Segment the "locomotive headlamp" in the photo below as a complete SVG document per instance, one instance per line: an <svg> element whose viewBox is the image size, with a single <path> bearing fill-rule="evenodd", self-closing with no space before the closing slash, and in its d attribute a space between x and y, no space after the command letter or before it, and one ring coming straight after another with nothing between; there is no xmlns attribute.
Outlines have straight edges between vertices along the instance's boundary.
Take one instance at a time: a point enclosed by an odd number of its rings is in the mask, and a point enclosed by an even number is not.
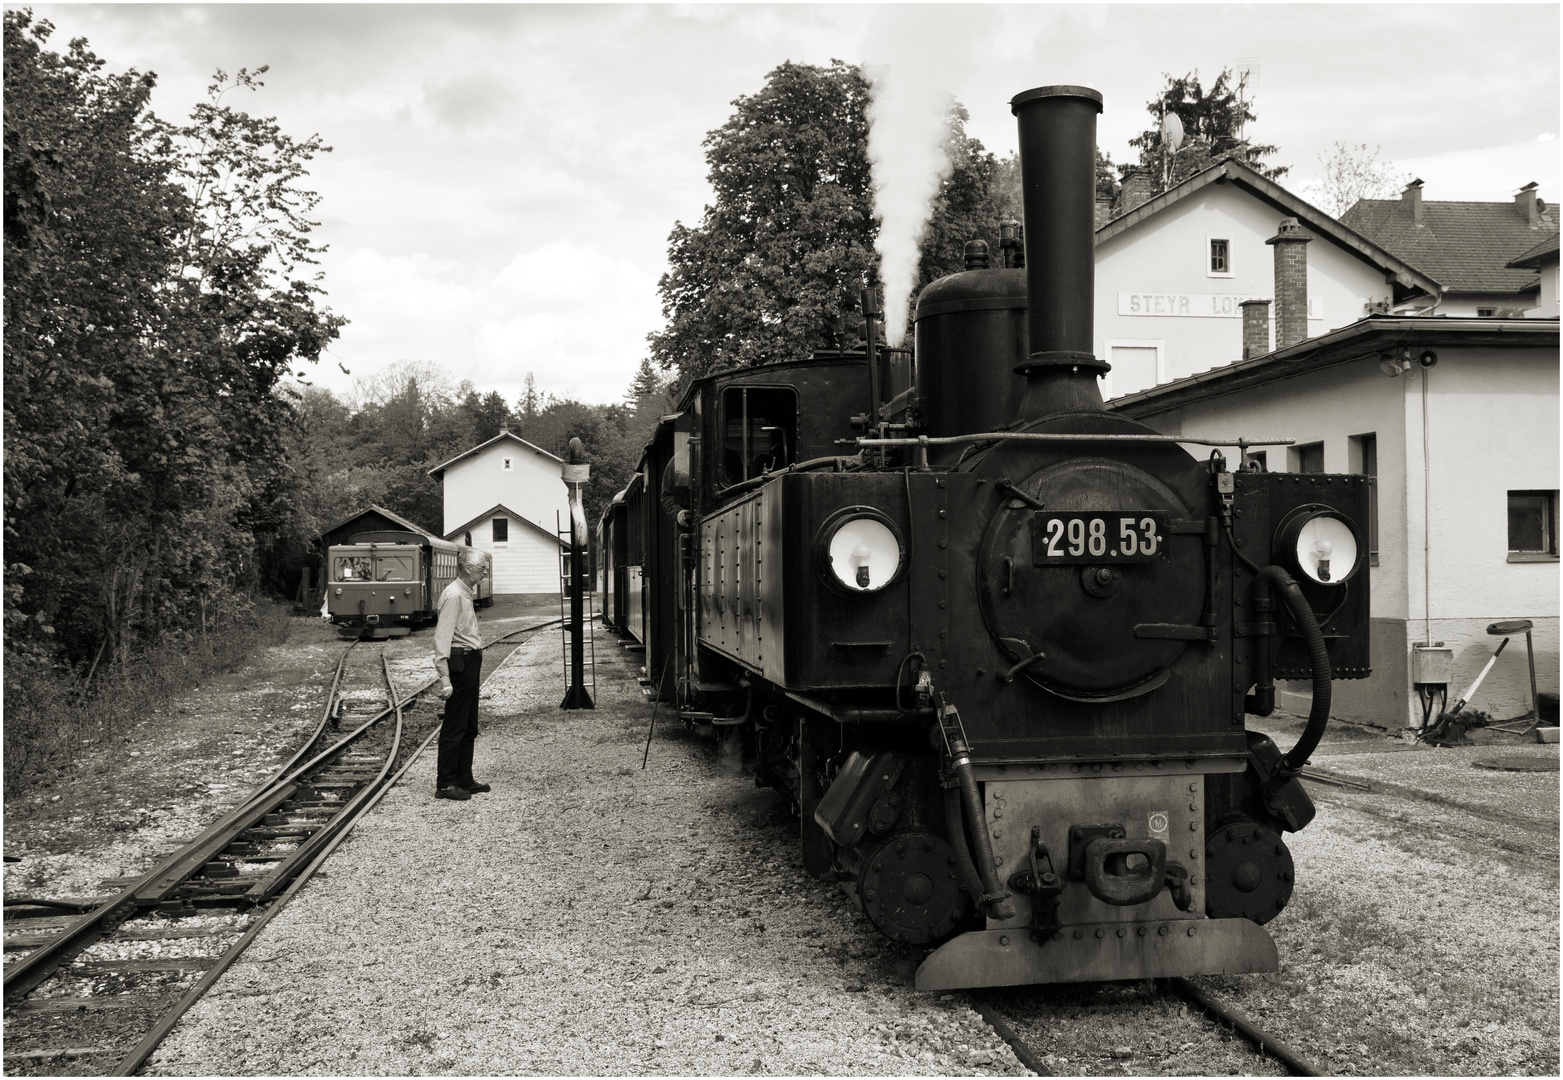
<svg viewBox="0 0 1563 1080"><path fill-rule="evenodd" d="M1296 509L1283 520L1276 534L1275 555L1279 562L1302 575L1307 581L1329 585L1338 584L1350 578L1357 571L1361 549L1355 524L1343 515L1327 507L1312 504Z"/></svg>
<svg viewBox="0 0 1563 1080"><path fill-rule="evenodd" d="M821 532L821 549L827 580L849 592L856 593L876 592L884 588L900 574L904 560L904 549L897 532L886 518L863 507L853 507L836 515Z"/></svg>

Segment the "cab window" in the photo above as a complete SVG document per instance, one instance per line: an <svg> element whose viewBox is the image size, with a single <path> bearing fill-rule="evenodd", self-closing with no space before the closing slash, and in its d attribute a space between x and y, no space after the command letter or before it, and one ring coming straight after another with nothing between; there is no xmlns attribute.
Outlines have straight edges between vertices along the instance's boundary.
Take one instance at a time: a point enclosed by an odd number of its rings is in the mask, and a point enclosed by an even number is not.
<svg viewBox="0 0 1563 1080"><path fill-rule="evenodd" d="M374 561L375 580L380 582L395 581L415 581L413 556L409 553L388 555L384 554L377 554Z"/></svg>
<svg viewBox="0 0 1563 1080"><path fill-rule="evenodd" d="M790 465L796 460L797 436L797 393L790 388L746 387L727 388L723 396L724 429L723 478L726 483L735 484Z"/></svg>

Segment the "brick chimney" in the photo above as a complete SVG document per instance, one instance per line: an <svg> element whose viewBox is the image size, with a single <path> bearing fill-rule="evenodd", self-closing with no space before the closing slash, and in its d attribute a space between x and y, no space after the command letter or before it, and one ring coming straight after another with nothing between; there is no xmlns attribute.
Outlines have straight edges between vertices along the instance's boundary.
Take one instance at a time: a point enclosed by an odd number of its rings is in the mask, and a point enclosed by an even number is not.
<svg viewBox="0 0 1563 1080"><path fill-rule="evenodd" d="M1515 195L1515 205L1520 215L1531 229L1537 229L1540 223L1540 207L1537 192L1538 186L1536 182L1530 182Z"/></svg>
<svg viewBox="0 0 1563 1080"><path fill-rule="evenodd" d="M1402 203L1409 207L1414 225L1419 227L1423 225L1422 192L1423 181L1418 178L1411 181L1402 192Z"/></svg>
<svg viewBox="0 0 1563 1080"><path fill-rule="evenodd" d="M1099 197L1095 200L1094 217L1094 227L1099 230L1112 218L1112 199Z"/></svg>
<svg viewBox="0 0 1563 1080"><path fill-rule="evenodd" d="M1124 178L1119 197L1118 215L1125 214L1148 202L1152 196L1152 179L1150 173L1143 169L1133 169Z"/></svg>
<svg viewBox="0 0 1563 1080"><path fill-rule="evenodd" d="M1252 299L1241 302L1243 351L1242 358L1246 360L1270 352L1270 342L1269 308L1272 300Z"/></svg>
<svg viewBox="0 0 1563 1080"><path fill-rule="evenodd" d="M1276 349L1285 348L1307 338L1307 261L1306 244L1314 238L1295 218L1285 218L1279 223L1277 235L1265 242L1274 247Z"/></svg>

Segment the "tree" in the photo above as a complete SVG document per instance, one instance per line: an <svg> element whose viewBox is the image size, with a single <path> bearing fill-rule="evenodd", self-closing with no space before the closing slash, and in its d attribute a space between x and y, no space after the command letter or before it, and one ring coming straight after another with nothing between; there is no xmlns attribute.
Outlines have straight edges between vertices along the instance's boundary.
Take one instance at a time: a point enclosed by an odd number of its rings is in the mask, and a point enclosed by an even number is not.
<svg viewBox="0 0 1563 1080"><path fill-rule="evenodd" d="M1328 155L1320 154L1321 179L1303 186L1303 190L1321 209L1338 218L1362 199L1394 197L1411 179L1411 174L1397 171L1391 161L1380 159L1381 147L1375 146L1370 150L1366 144L1350 145L1337 141Z"/></svg>
<svg viewBox="0 0 1563 1080"><path fill-rule="evenodd" d="M829 67L785 63L771 72L761 92L736 100L734 115L704 141L715 197L694 229L676 222L669 244L670 271L658 282L667 328L649 336L652 357L661 367L695 377L741 366L798 358L820 345L877 262L866 149L868 84L859 68L834 60Z"/></svg>
<svg viewBox="0 0 1563 1080"><path fill-rule="evenodd" d="M1223 160L1233 158L1273 180L1285 175L1290 167L1270 165L1260 160L1277 152L1277 146L1251 143L1246 139L1246 125L1257 119L1244 95L1247 74L1234 78L1231 69L1224 69L1207 91L1201 85L1198 70L1181 77L1164 76L1167 83L1159 95L1146 104L1155 124L1128 143L1139 150L1138 165L1119 165L1121 175L1136 167L1147 169L1153 178L1153 191L1160 192ZM1175 150L1166 144L1163 135L1163 117L1175 113L1182 125L1185 139Z"/></svg>
<svg viewBox="0 0 1563 1080"><path fill-rule="evenodd" d="M7 648L37 647L71 661L186 632L214 602L243 595L266 577L260 561L297 522L296 477L284 451L290 405L278 381L333 340L343 320L317 308L319 277L306 269L318 251L308 239L315 196L300 185L320 140L293 141L268 121L219 104L226 89L261 86L245 71L230 86L222 73L186 127L166 125L149 111L152 75L111 75L80 39L62 56L44 48L53 28L23 10L5 13L5 491Z"/></svg>
<svg viewBox="0 0 1563 1080"><path fill-rule="evenodd" d="M976 139L965 132L965 123L970 117L964 106L953 104L947 118L949 134L944 147L952 169L934 197L931 216L920 245L919 275L914 285L906 330L910 333L915 314L915 298L925 286L938 278L965 270L965 245L975 239L987 241L993 259L999 254L999 224L1005 220L1021 220L1022 214L1018 158L1012 154L1001 162Z"/></svg>

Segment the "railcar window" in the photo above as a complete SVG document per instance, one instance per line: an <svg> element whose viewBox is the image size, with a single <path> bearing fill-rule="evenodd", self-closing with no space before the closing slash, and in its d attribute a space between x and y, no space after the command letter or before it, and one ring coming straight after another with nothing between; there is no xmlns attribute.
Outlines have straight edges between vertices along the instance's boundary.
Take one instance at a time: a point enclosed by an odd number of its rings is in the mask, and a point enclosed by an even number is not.
<svg viewBox="0 0 1563 1080"><path fill-rule="evenodd" d="M399 555L377 554L374 562L375 580L383 582L388 581L415 581L414 566L414 558L411 554Z"/></svg>
<svg viewBox="0 0 1563 1080"><path fill-rule="evenodd" d="M335 560L333 568L333 580L340 581L365 581L372 580L371 571L371 562L368 557L352 556L342 556Z"/></svg>
<svg viewBox="0 0 1563 1080"><path fill-rule="evenodd" d="M727 390L723 397L724 428L723 475L726 484L738 483L791 464L796 460L797 440L797 393L790 388L756 387L735 387Z"/></svg>

